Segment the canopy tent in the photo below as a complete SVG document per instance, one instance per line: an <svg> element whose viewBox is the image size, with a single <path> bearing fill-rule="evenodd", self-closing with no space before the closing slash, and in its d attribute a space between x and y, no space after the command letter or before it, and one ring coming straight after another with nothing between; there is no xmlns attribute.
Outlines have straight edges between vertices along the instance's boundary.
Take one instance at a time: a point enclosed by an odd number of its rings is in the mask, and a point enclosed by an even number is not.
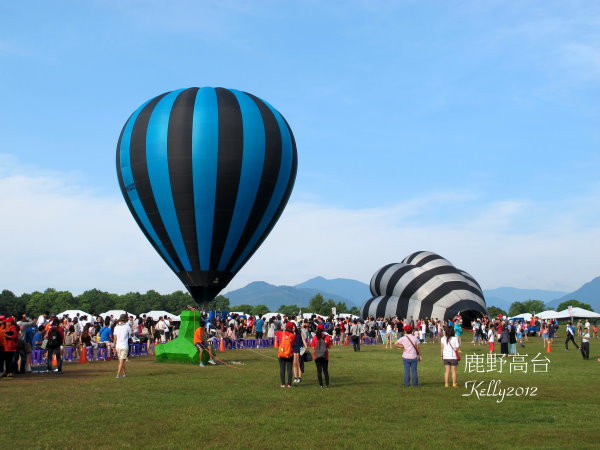
<svg viewBox="0 0 600 450"><path fill-rule="evenodd" d="M528 313L523 313L509 318L509 320L514 319L523 319L528 321L529 320L532 318L532 314Z"/></svg>
<svg viewBox="0 0 600 450"><path fill-rule="evenodd" d="M67 310L63 312L62 312L57 315L58 318L62 319L64 315L68 315L71 319L75 318L79 313L79 317L87 316L91 319L91 314L88 313L81 310Z"/></svg>
<svg viewBox="0 0 600 450"><path fill-rule="evenodd" d="M573 307L571 313L566 309L557 313L556 318L560 319L573 317L574 318L600 318L600 314L578 307Z"/></svg>
<svg viewBox="0 0 600 450"><path fill-rule="evenodd" d="M353 320L355 319L359 319L359 316L348 313L341 313L336 315L336 318L342 318L346 319L349 318Z"/></svg>
<svg viewBox="0 0 600 450"><path fill-rule="evenodd" d="M151 317L152 319L156 321L161 317L165 317L165 316L170 320L176 321L180 321L180 317L176 315L169 313L165 311L160 311L154 310L146 313L144 313L140 316L146 315L147 317Z"/></svg>
<svg viewBox="0 0 600 450"><path fill-rule="evenodd" d="M557 318L558 312L553 310L547 310L535 315L537 318L545 320L546 319L552 319Z"/></svg>
<svg viewBox="0 0 600 450"><path fill-rule="evenodd" d="M130 316L136 317L135 316L137 315L130 313L129 313L124 310L110 310L108 311L99 315L104 319L104 318L112 316L113 318L118 319L120 315L125 314L129 317Z"/></svg>
<svg viewBox="0 0 600 450"><path fill-rule="evenodd" d="M308 319L312 318L312 316L318 317L324 320L327 318L326 316L315 313L302 313L301 316L302 319Z"/></svg>

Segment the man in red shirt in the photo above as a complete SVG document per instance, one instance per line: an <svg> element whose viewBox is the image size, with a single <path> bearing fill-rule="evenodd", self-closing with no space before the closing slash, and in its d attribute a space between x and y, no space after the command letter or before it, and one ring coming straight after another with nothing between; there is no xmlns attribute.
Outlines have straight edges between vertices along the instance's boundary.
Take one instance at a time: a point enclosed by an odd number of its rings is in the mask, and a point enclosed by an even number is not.
<svg viewBox="0 0 600 450"><path fill-rule="evenodd" d="M201 320L200 325L195 331L194 336L194 345L198 348L199 354L199 367L205 367L205 364L203 362L203 352L208 351L210 360L208 362L212 365L216 365L216 363L210 347L205 339L205 330L204 332L205 321Z"/></svg>

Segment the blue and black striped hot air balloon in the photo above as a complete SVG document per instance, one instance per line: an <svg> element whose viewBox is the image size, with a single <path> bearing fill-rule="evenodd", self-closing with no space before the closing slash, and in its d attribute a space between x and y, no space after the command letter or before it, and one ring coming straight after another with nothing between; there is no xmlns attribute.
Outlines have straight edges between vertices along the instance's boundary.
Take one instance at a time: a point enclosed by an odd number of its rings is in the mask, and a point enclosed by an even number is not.
<svg viewBox="0 0 600 450"><path fill-rule="evenodd" d="M204 87L177 90L160 95L148 101L133 113L122 129L117 148L117 171L120 186L127 205L144 234L159 254L180 279L199 305L209 302L223 289L263 242L279 218L291 194L297 170L297 151L292 131L282 115L266 102L250 94L232 89Z"/></svg>

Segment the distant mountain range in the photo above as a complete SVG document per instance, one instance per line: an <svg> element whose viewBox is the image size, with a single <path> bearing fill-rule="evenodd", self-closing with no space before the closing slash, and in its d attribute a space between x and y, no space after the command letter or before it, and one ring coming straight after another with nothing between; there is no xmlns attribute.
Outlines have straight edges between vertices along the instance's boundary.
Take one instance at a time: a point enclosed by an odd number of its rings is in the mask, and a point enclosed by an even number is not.
<svg viewBox="0 0 600 450"><path fill-rule="evenodd" d="M243 304L255 305L264 304L272 311L276 311L281 305L289 305L293 304L303 307L308 306L310 299L319 293L326 299L331 299L337 302L345 302L348 307L355 306L359 308L365 301L371 297L369 285L355 280L340 278L328 280L322 277L316 277L294 286L277 286L261 281L251 283L243 288L222 294L229 298L231 306ZM496 306L508 311L511 304L516 301L541 300L549 307L555 308L562 302L569 299L574 299L590 304L596 312L600 312L600 277L597 277L572 293L557 291L533 289L522 289L510 287L503 287L483 290L487 306Z"/></svg>
<svg viewBox="0 0 600 450"><path fill-rule="evenodd" d="M522 289L510 287L501 287L496 289L483 290L487 306L495 306L507 311L512 303L517 301L536 300L541 300L547 305L552 301L568 294L566 292L532 289Z"/></svg>
<svg viewBox="0 0 600 450"><path fill-rule="evenodd" d="M243 288L222 294L229 299L232 306L246 304L255 306L263 303L272 311L276 311L282 305L290 305L294 304L301 307L308 307L310 300L319 292L326 300L331 299L336 302L345 302L349 308L354 306L359 307L368 297L360 297L361 294L352 292L349 286L354 286L358 292L362 292L360 282L353 280L344 280L350 283L344 283L341 279L329 280L319 277L294 286L277 286L261 281L251 283ZM348 296L327 291L328 285ZM312 286L313 281L318 288ZM364 285L368 291L368 286Z"/></svg>

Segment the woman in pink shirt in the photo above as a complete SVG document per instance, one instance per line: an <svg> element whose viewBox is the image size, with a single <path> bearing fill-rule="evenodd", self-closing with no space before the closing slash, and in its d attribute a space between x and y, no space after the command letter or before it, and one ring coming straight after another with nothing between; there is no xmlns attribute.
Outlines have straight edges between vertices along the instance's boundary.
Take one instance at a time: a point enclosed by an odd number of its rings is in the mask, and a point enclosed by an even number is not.
<svg viewBox="0 0 600 450"><path fill-rule="evenodd" d="M412 325L405 325L404 328L405 334L395 344L397 348L403 349L402 357L404 365L404 383L408 388L410 385L411 372L412 374L412 380L413 386L418 386L418 380L417 365L419 360L421 360L421 352L419 346L419 340L412 333Z"/></svg>

